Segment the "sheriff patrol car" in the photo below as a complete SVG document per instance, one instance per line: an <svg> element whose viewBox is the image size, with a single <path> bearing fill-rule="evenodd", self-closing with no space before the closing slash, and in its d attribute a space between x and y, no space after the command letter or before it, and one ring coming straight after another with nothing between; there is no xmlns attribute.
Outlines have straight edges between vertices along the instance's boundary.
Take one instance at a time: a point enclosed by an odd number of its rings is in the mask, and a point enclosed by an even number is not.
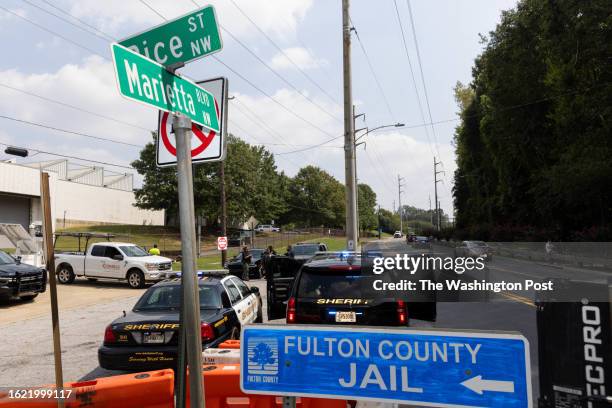
<svg viewBox="0 0 612 408"><path fill-rule="evenodd" d="M176 367L179 329L179 312L181 301L181 290L180 279L176 278L158 283L147 290L138 301L132 310L112 322L105 330L103 345L99 348L98 355L100 366L106 369L134 371ZM240 279L226 273L213 275L200 273L199 286L202 348L215 347L227 339L238 338L240 334L240 327L245 324L262 322L262 301L257 287L249 287Z"/></svg>

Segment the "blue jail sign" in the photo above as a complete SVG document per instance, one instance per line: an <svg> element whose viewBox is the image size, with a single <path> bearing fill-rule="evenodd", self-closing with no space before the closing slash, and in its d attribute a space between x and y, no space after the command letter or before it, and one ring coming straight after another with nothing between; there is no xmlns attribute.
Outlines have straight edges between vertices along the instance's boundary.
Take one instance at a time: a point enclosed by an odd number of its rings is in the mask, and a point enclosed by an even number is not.
<svg viewBox="0 0 612 408"><path fill-rule="evenodd" d="M250 325L243 328L241 340L241 389L248 394L258 394L367 400L417 404L421 406L457 407L463 406L524 408L532 406L529 346L527 339L519 334L506 333L377 328L364 328L325 326L274 325Z"/></svg>

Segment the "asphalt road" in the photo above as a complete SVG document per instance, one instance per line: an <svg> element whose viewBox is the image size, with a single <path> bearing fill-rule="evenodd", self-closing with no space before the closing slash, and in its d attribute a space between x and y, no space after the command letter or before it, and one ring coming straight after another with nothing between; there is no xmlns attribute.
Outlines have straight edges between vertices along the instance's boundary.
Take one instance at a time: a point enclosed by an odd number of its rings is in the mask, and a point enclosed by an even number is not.
<svg viewBox="0 0 612 408"><path fill-rule="evenodd" d="M104 370L97 365L97 350L102 340L104 329L111 321L133 306L143 291L128 289L124 283L80 281L75 285L60 286L60 324L62 336L62 355L65 381L83 380L118 374L122 372ZM42 295L33 302L14 302L0 305L0 331L2 338L0 349L0 387L37 385L54 382L54 374L48 293ZM534 302L535 291L507 291L492 295L487 299L470 299L476 301L439 302L437 306L437 321L433 323L413 320L411 325L440 328L516 332L526 337L530 343L532 382L535 399L539 391L536 309ZM505 258L495 257L488 265L491 278L520 281L525 279L544 280L549 277L587 277L591 279L603 279L607 277L605 273ZM369 242L366 249L376 249L391 253L401 253L413 251L402 239ZM260 288L265 307L265 281L259 280L248 283ZM441 246L434 246L434 251L441 255L451 255L451 249Z"/></svg>

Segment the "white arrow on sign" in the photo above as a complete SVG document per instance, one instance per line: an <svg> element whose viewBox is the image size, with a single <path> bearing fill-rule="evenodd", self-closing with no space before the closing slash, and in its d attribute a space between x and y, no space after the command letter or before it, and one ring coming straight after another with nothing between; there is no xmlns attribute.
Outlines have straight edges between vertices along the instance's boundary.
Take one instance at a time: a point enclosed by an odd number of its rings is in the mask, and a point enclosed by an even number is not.
<svg viewBox="0 0 612 408"><path fill-rule="evenodd" d="M477 376L462 382L461 385L462 385L476 393L482 395L484 391L490 391L511 393L514 392L514 382L510 381L483 380L481 374Z"/></svg>

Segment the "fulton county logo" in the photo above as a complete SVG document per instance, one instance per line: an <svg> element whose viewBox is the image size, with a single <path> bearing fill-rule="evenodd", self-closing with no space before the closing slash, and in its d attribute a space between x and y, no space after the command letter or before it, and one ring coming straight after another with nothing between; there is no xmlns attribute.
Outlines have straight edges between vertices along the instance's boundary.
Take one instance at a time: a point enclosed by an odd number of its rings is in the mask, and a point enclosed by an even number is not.
<svg viewBox="0 0 612 408"><path fill-rule="evenodd" d="M248 339L248 375L270 375L274 376L278 374L278 341L276 338L264 337L253 337Z"/></svg>

